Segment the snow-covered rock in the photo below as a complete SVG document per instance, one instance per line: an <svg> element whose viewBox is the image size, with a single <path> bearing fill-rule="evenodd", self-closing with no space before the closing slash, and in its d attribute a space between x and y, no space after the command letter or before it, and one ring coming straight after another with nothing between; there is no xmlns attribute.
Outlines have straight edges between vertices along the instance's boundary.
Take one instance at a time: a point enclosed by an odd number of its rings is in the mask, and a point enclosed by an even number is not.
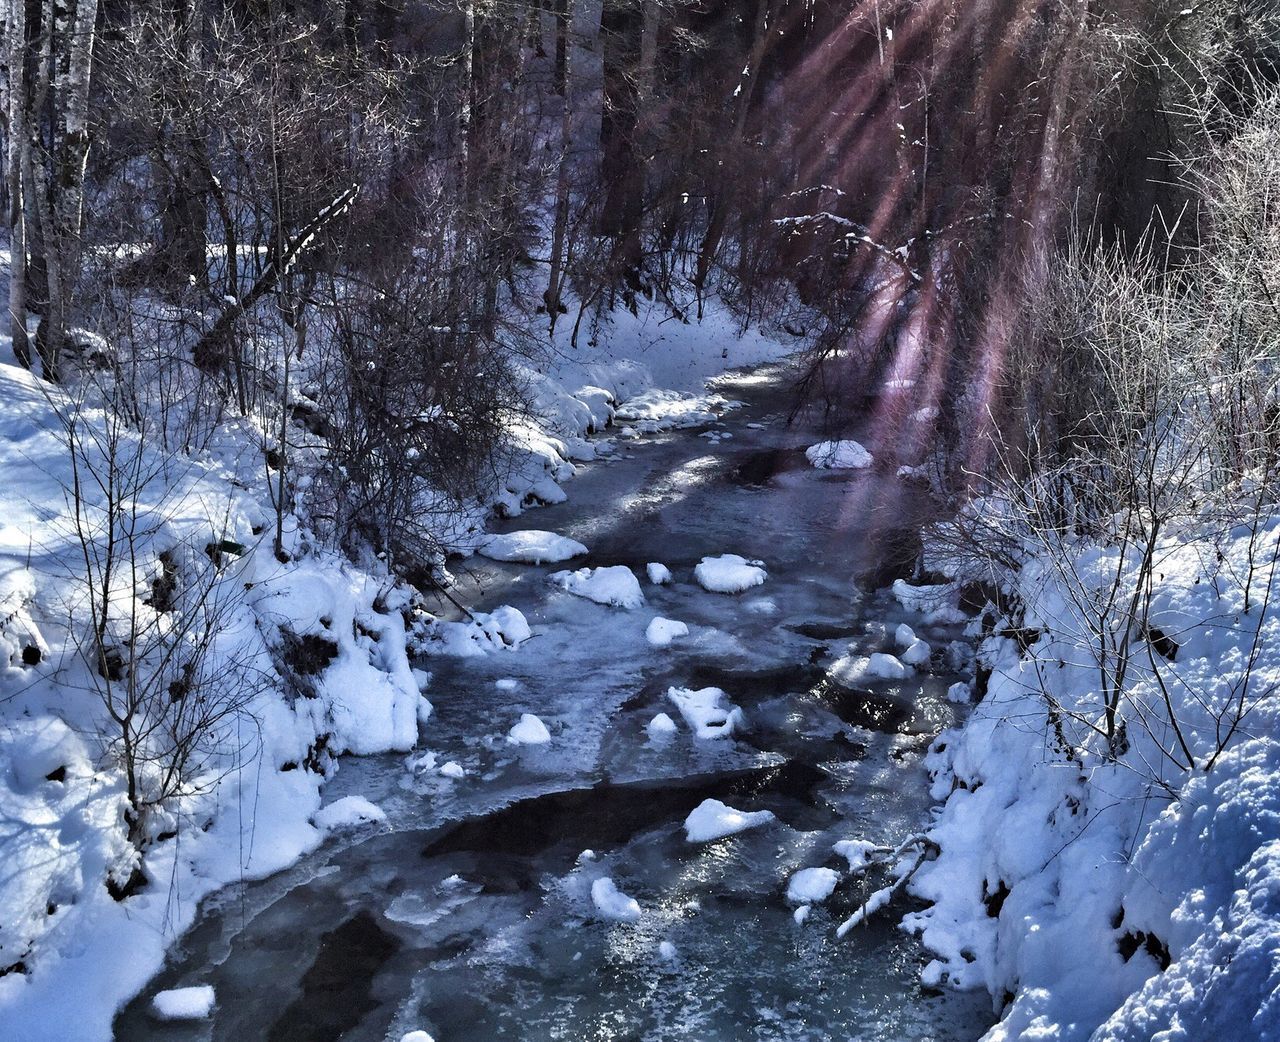
<svg viewBox="0 0 1280 1042"><path fill-rule="evenodd" d="M439 772L442 776L454 779L460 779L465 778L466 774L465 769L455 761L449 761L440 767Z"/></svg>
<svg viewBox="0 0 1280 1042"><path fill-rule="evenodd" d="M477 547L477 552L486 557L499 561L526 563L536 565L558 563L588 553L587 547L575 540L551 532L539 530L525 530L504 534L487 536Z"/></svg>
<svg viewBox="0 0 1280 1042"><path fill-rule="evenodd" d="M435 1042L434 1038L427 1032L421 1029L410 1031L401 1037L400 1042Z"/></svg>
<svg viewBox="0 0 1280 1042"><path fill-rule="evenodd" d="M741 709L728 701L727 697L721 689L713 687L695 690L672 687L668 691L668 697L676 706L696 737L700 739L715 739L727 737L745 725L745 719Z"/></svg>
<svg viewBox="0 0 1280 1042"><path fill-rule="evenodd" d="M912 627L905 623L897 625L895 632L895 642L899 647L904 648L911 646L916 641L917 636Z"/></svg>
<svg viewBox="0 0 1280 1042"><path fill-rule="evenodd" d="M971 685L967 682L958 682L949 686L946 695L948 701L959 704L967 704L971 701L972 695L972 690Z"/></svg>
<svg viewBox="0 0 1280 1042"><path fill-rule="evenodd" d="M592 902L601 915L607 919L620 922L633 923L639 921L642 913L639 903L633 898L620 891L610 877L600 877L592 883L591 892Z"/></svg>
<svg viewBox="0 0 1280 1042"><path fill-rule="evenodd" d="M836 441L825 441L810 447L806 450L806 457L815 468L824 469L862 469L872 466L873 458L870 452L855 440L838 440Z"/></svg>
<svg viewBox="0 0 1280 1042"><path fill-rule="evenodd" d="M336 800L315 813L312 820L317 827L327 831L356 827L364 824L385 821L387 816L384 811L366 799L356 795L350 795Z"/></svg>
<svg viewBox="0 0 1280 1042"><path fill-rule="evenodd" d="M847 859L851 873L858 874L864 872L872 862L874 855L884 849L869 841L857 839L837 841L833 846L833 852Z"/></svg>
<svg viewBox="0 0 1280 1042"><path fill-rule="evenodd" d="M669 584L672 579L672 574L667 566L661 563L651 562L646 565L646 570L647 576L650 582L656 585L662 585Z"/></svg>
<svg viewBox="0 0 1280 1042"><path fill-rule="evenodd" d="M907 666L918 667L926 665L930 661L932 654L932 649L929 643L917 637L900 655L900 661Z"/></svg>
<svg viewBox="0 0 1280 1042"><path fill-rule="evenodd" d="M839 881L839 874L832 869L824 867L814 867L800 870L793 874L788 883L786 894L787 901L794 904L810 904L824 902L831 894Z"/></svg>
<svg viewBox="0 0 1280 1042"><path fill-rule="evenodd" d="M687 841L697 843L708 842L767 824L775 820L773 813L767 810L748 812L736 810L716 799L706 799L687 816L684 825Z"/></svg>
<svg viewBox="0 0 1280 1042"><path fill-rule="evenodd" d="M546 744L551 741L551 735L545 724L538 716L528 713L523 713L518 721L508 732L507 740L510 744L521 745L537 745Z"/></svg>
<svg viewBox="0 0 1280 1042"><path fill-rule="evenodd" d="M905 679L909 674L909 670L897 657L886 653L874 653L868 656L852 655L843 656L834 662L829 669L829 674L833 680L846 687L856 687L867 682L882 679Z"/></svg>
<svg viewBox="0 0 1280 1042"><path fill-rule="evenodd" d="M646 638L650 644L656 647L668 647L676 638L687 636L689 631L686 623L661 617L655 617L649 624L646 630Z"/></svg>
<svg viewBox="0 0 1280 1042"><path fill-rule="evenodd" d="M714 557L704 557L696 567L694 573L696 581L705 589L711 592L730 594L740 593L752 587L763 584L768 577L761 561L752 561L735 554L724 554Z"/></svg>
<svg viewBox="0 0 1280 1042"><path fill-rule="evenodd" d="M667 713L657 713L646 726L646 731L651 740L661 740L669 737L677 733L677 725Z"/></svg>
<svg viewBox="0 0 1280 1042"><path fill-rule="evenodd" d="M158 1019L170 1021L206 1019L210 1014L215 1004L215 990L210 984L172 989L159 992L152 998L152 1012Z"/></svg>
<svg viewBox="0 0 1280 1042"><path fill-rule="evenodd" d="M644 603L644 597L638 581L630 568L623 565L595 568L584 568L573 571L562 571L551 574L547 580L568 592L601 604L630 609L640 608Z"/></svg>

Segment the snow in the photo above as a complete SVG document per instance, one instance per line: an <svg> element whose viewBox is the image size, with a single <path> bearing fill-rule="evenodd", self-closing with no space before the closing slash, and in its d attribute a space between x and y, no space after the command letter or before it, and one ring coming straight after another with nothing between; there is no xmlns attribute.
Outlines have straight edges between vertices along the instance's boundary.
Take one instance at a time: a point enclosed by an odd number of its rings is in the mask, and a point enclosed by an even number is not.
<svg viewBox="0 0 1280 1042"><path fill-rule="evenodd" d="M441 775L452 779L461 779L466 777L465 769L455 761L449 761L440 767L439 772Z"/></svg>
<svg viewBox="0 0 1280 1042"><path fill-rule="evenodd" d="M932 654L932 649L928 642L918 638L912 641L899 657L902 663L908 666L918 667L926 665L930 661Z"/></svg>
<svg viewBox="0 0 1280 1042"><path fill-rule="evenodd" d="M798 904L810 904L824 902L833 892L840 878L838 873L830 868L816 867L803 869L793 874L788 883L786 894L788 902Z"/></svg>
<svg viewBox="0 0 1280 1042"><path fill-rule="evenodd" d="M537 745L546 744L551 741L551 735L545 724L538 716L528 713L523 713L518 722L509 730L507 740L510 744L523 745Z"/></svg>
<svg viewBox="0 0 1280 1042"><path fill-rule="evenodd" d="M658 713L647 723L646 730L651 740L659 740L667 738L677 733L677 725L667 713Z"/></svg>
<svg viewBox="0 0 1280 1042"><path fill-rule="evenodd" d="M682 622L661 617L655 617L646 628L646 638L650 644L656 647L668 647L676 638L687 636L689 632L688 625Z"/></svg>
<svg viewBox="0 0 1280 1042"><path fill-rule="evenodd" d="M424 1030L414 1030L405 1034L401 1037L400 1042L435 1042L434 1038Z"/></svg>
<svg viewBox="0 0 1280 1042"><path fill-rule="evenodd" d="M1248 560L1270 559L1280 533L1280 520L1268 517L1257 531L1247 525L1209 541L1197 532L1170 534L1159 548L1147 616L1150 626L1178 637L1176 656L1143 649L1129 661L1121 707L1127 723L1124 743L1113 752L1105 742L1096 663L1081 651L1094 646L1096 625L1077 608L1079 590L1108 589L1111 576L1131 574L1114 546L1074 545L1066 577L1055 559L1032 555L1016 577L1016 594L1026 611L1016 623L1039 634L1029 648L1003 632L1003 620L980 631L979 664L990 672L986 693L960 728L939 735L926 758L934 796L944 803L927 836L940 853L923 864L908 888L931 905L903 920L935 955L924 976L939 986L985 989L995 997L1014 996L985 1042L1033 1039L1049 1042L1131 1042L1277 1038L1280 995L1280 705L1273 695L1262 697L1216 759L1222 717L1244 690L1274 692L1280 681L1280 616L1273 608L1280 574L1251 571ZM1183 752L1165 722L1167 696L1197 767L1189 771L1172 760ZM969 702L969 685L953 685L947 697Z"/></svg>
<svg viewBox="0 0 1280 1042"><path fill-rule="evenodd" d="M873 855L883 849L876 844L865 840L854 839L839 841L833 845L834 852L847 860L851 871L855 874L863 873L871 863Z"/></svg>
<svg viewBox="0 0 1280 1042"><path fill-rule="evenodd" d="M592 882L591 893L592 901L598 911L604 918L618 922L633 923L639 921L642 913L638 902L620 891L610 877L601 877Z"/></svg>
<svg viewBox="0 0 1280 1042"><path fill-rule="evenodd" d="M839 440L837 441L825 441L810 447L806 450L806 457L815 468L826 469L862 469L870 467L874 461L870 452L855 440Z"/></svg>
<svg viewBox="0 0 1280 1042"><path fill-rule="evenodd" d="M213 986L203 985L167 990L156 993L152 1001L152 1010L156 1017L162 1020L188 1020L205 1019L210 1015L215 1003L215 992Z"/></svg>
<svg viewBox="0 0 1280 1042"><path fill-rule="evenodd" d="M877 679L905 679L911 671L896 657L887 653L874 653L868 656L860 655L846 655L836 660L829 669L830 676L839 683L845 686L852 687Z"/></svg>
<svg viewBox="0 0 1280 1042"><path fill-rule="evenodd" d="M949 686L946 693L946 697L949 702L960 704L968 704L972 697L972 692L971 685L967 682L958 682Z"/></svg>
<svg viewBox="0 0 1280 1042"><path fill-rule="evenodd" d="M895 628L895 641L898 646L902 648L909 647L916 641L917 637L912 627L905 623L902 623Z"/></svg>
<svg viewBox="0 0 1280 1042"><path fill-rule="evenodd" d="M659 585L669 584L672 580L672 574L666 565L655 562L651 562L646 565L647 577L652 584Z"/></svg>
<svg viewBox="0 0 1280 1042"><path fill-rule="evenodd" d="M622 565L555 572L547 580L572 594L601 604L635 610L644 604L644 597L638 581L630 568Z"/></svg>
<svg viewBox="0 0 1280 1042"><path fill-rule="evenodd" d="M802 925L808 918L812 909L811 905L803 904L796 908L793 913L793 920L798 925Z"/></svg>
<svg viewBox="0 0 1280 1042"><path fill-rule="evenodd" d="M730 736L745 725L745 719L741 709L729 702L722 689L711 687L695 690L672 687L668 691L668 697L676 706L697 739L717 739Z"/></svg>
<svg viewBox="0 0 1280 1042"><path fill-rule="evenodd" d="M761 561L752 561L735 554L724 554L716 557L704 557L695 568L695 579L707 591L734 595L764 583L768 577Z"/></svg>
<svg viewBox="0 0 1280 1042"><path fill-rule="evenodd" d="M498 561L526 563L536 565L561 562L588 553L587 548L580 542L551 532L539 530L525 530L498 535L487 536L477 547L477 552L484 556Z"/></svg>
<svg viewBox="0 0 1280 1042"><path fill-rule="evenodd" d="M369 823L386 821L386 815L384 811L363 797L352 795L336 800L315 813L312 819L316 826L327 831L356 827Z"/></svg>
<svg viewBox="0 0 1280 1042"><path fill-rule="evenodd" d="M684 825L687 841L694 843L708 842L768 824L776 819L771 811L742 812L729 807L720 800L710 798L705 800L687 816Z"/></svg>

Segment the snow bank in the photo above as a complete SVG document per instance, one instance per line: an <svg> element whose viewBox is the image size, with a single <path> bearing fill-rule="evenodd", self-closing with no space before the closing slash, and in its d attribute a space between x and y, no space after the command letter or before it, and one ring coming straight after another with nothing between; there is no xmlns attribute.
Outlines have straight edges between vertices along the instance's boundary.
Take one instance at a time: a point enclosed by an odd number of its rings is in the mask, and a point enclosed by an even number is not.
<svg viewBox="0 0 1280 1042"><path fill-rule="evenodd" d="M708 842L767 824L776 819L771 811L743 812L729 807L720 800L706 799L687 816L684 825L687 841L697 843Z"/></svg>
<svg viewBox="0 0 1280 1042"><path fill-rule="evenodd" d="M537 745L546 744L551 741L551 735L544 722L534 714L523 713L518 722L509 730L507 739L510 744L523 745Z"/></svg>
<svg viewBox="0 0 1280 1042"><path fill-rule="evenodd" d="M638 922L642 914L639 902L620 891L610 877L601 877L592 882L591 895L593 904L603 917L613 921L631 923Z"/></svg>
<svg viewBox="0 0 1280 1042"><path fill-rule="evenodd" d="M661 617L655 617L649 624L646 630L646 638L650 644L656 647L668 647L676 638L687 636L689 631L686 623Z"/></svg>
<svg viewBox="0 0 1280 1042"><path fill-rule="evenodd" d="M644 597L638 581L630 568L623 565L605 567L585 568L574 571L559 571L548 576L548 581L570 593L602 604L629 609L640 608L644 603Z"/></svg>
<svg viewBox="0 0 1280 1042"><path fill-rule="evenodd" d="M152 999L152 1010L156 1017L162 1020L188 1020L205 1019L210 1015L215 1003L215 992L212 986L205 985L174 989L158 992Z"/></svg>
<svg viewBox="0 0 1280 1042"><path fill-rule="evenodd" d="M873 458L870 452L854 439L822 442L807 448L806 457L815 468L824 469L862 469L870 467L873 463Z"/></svg>
<svg viewBox="0 0 1280 1042"><path fill-rule="evenodd" d="M727 737L745 725L745 719L741 709L729 702L726 695L721 689L713 687L695 690L672 687L668 691L668 697L676 706L696 737L700 739L715 739Z"/></svg>
<svg viewBox="0 0 1280 1042"><path fill-rule="evenodd" d="M1081 545L1072 550L1074 579L1067 579L1047 562L1032 560L1019 576L1017 593L1026 606L1021 643L990 624L978 658L991 673L985 695L962 728L939 736L926 759L936 797L946 802L928 835L941 854L922 865L910 888L932 906L904 919L936 956L923 973L927 984L986 989L995 997L1013 996L987 1042L1034 1038L1051 1042L1161 1042L1280 1038L1280 697L1280 617L1272 607L1280 590L1274 569L1249 569L1250 552L1272 561L1280 524L1270 519L1259 533L1243 528L1211 543L1183 535L1160 547L1147 621L1150 644L1140 634L1125 677L1121 740L1108 745L1096 664L1083 652L1096 645L1094 628L1075 606L1080 589L1105 589L1120 567L1116 548ZM1251 711L1234 733L1224 723L1244 698ZM1169 726L1165 698L1170 698L1182 739Z"/></svg>
<svg viewBox="0 0 1280 1042"><path fill-rule="evenodd" d="M575 540L550 532L539 530L525 530L504 534L486 536L477 547L477 552L486 557L499 561L526 563L536 565L561 562L588 553L587 547Z"/></svg>
<svg viewBox="0 0 1280 1042"><path fill-rule="evenodd" d="M695 568L695 579L705 589L711 592L734 594L762 584L767 580L767 574L760 561L750 561L736 554L724 554L716 557L704 557Z"/></svg>

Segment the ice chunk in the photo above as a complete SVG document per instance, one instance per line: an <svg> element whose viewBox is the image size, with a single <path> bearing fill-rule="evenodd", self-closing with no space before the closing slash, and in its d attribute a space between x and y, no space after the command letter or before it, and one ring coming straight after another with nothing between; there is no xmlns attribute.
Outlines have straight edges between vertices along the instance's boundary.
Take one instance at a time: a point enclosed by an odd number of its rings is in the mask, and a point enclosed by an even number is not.
<svg viewBox="0 0 1280 1042"><path fill-rule="evenodd" d="M508 677L499 679L494 682L495 688L500 691L507 692L513 692L519 688L521 682L516 678Z"/></svg>
<svg viewBox="0 0 1280 1042"><path fill-rule="evenodd" d="M548 580L570 593L599 603L629 609L639 608L644 602L644 597L637 579L628 566L619 565L599 568L584 568L573 571L560 571L549 576Z"/></svg>
<svg viewBox="0 0 1280 1042"><path fill-rule="evenodd" d="M587 547L575 540L551 532L539 530L526 530L489 536L476 548L478 553L491 559L507 562L516 562L537 565L561 562L587 553Z"/></svg>
<svg viewBox="0 0 1280 1042"><path fill-rule="evenodd" d="M670 716L665 713L658 713L647 725L646 730L651 739L660 739L676 733L677 729L676 725Z"/></svg>
<svg viewBox="0 0 1280 1042"><path fill-rule="evenodd" d="M741 592L765 582L767 574L760 561L750 561L736 554L724 554L716 557L704 557L695 569L695 579L705 589L712 592L731 594Z"/></svg>
<svg viewBox="0 0 1280 1042"><path fill-rule="evenodd" d="M707 842L763 825L776 819L771 811L745 812L733 809L719 800L709 798L705 800L687 816L684 825L688 842Z"/></svg>
<svg viewBox="0 0 1280 1042"><path fill-rule="evenodd" d="M507 739L510 744L525 745L534 745L550 743L551 738L550 733L541 719L533 714L525 713L520 716L520 721L509 730Z"/></svg>
<svg viewBox="0 0 1280 1042"><path fill-rule="evenodd" d="M315 826L327 831L358 826L366 823L386 821L386 815L384 811L361 796L351 795L339 799L317 811L311 818Z"/></svg>
<svg viewBox="0 0 1280 1042"><path fill-rule="evenodd" d="M740 708L728 702L724 692L720 688L711 687L695 690L672 687L668 691L668 697L674 703L697 738L704 739L714 739L730 736L735 730L744 726L745 720Z"/></svg>
<svg viewBox="0 0 1280 1042"><path fill-rule="evenodd" d="M676 948L672 942L664 940L659 945L658 951L661 958L668 961L672 961L676 958L677 952Z"/></svg>
<svg viewBox="0 0 1280 1042"><path fill-rule="evenodd" d="M670 583L672 579L672 575L669 569L664 564L653 562L646 564L646 570L649 581L656 585L664 585Z"/></svg>
<svg viewBox="0 0 1280 1042"><path fill-rule="evenodd" d="M637 901L620 891L610 877L601 877L594 881L591 888L592 901L596 908L604 918L620 922L637 922L641 916L641 910Z"/></svg>
<svg viewBox="0 0 1280 1042"><path fill-rule="evenodd" d="M931 646L924 640L917 638L902 652L900 658L902 663L911 666L922 666L928 663L932 654Z"/></svg>
<svg viewBox="0 0 1280 1042"><path fill-rule="evenodd" d="M823 867L801 869L793 874L788 884L786 895L788 902L802 904L820 903L830 896L839 881L839 874L832 869Z"/></svg>
<svg viewBox="0 0 1280 1042"><path fill-rule="evenodd" d="M659 616L652 619L646 630L646 637L649 643L656 647L665 647L670 645L674 639L689 635L688 626L683 622L664 618Z"/></svg>
<svg viewBox="0 0 1280 1042"><path fill-rule="evenodd" d="M806 450L806 457L814 467L822 469L862 469L872 466L873 458L870 452L855 440L839 440L837 441L825 441L812 446Z"/></svg>
<svg viewBox="0 0 1280 1042"><path fill-rule="evenodd" d="M213 986L201 985L168 990L159 992L152 999L152 1009L155 1016L163 1020L192 1020L208 1018L215 1003L215 992Z"/></svg>
<svg viewBox="0 0 1280 1042"><path fill-rule="evenodd" d="M793 914L794 921L798 924L803 924L807 919L811 911L811 906L807 904L803 904L796 908Z"/></svg>
<svg viewBox="0 0 1280 1042"><path fill-rule="evenodd" d="M455 761L448 761L440 769L440 775L454 779L461 779L465 777L466 773L463 767Z"/></svg>

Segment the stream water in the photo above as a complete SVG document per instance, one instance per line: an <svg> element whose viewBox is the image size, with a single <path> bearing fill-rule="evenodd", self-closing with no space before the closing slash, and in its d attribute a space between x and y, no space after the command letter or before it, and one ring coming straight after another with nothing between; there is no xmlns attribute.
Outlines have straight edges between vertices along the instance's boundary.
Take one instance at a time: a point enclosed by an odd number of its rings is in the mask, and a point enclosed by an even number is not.
<svg viewBox="0 0 1280 1042"><path fill-rule="evenodd" d="M585 466L569 487L570 502L529 513L500 527L549 529L582 540L592 553L571 566L630 564L640 576L648 604L632 612L592 604L546 584L547 568L472 560L461 569L459 599L483 610L508 602L526 614L536 634L518 650L472 659L431 659L433 714L422 745L467 769L460 781L407 769L404 755L345 759L324 798L362 794L387 811L388 823L336 836L292 869L266 880L228 889L208 900L162 971L115 1022L119 1040L381 1042L421 1027L441 1042L511 1040L864 1040L868 1042L972 1042L993 1022L986 995L926 994L917 977L926 956L889 911L837 942L833 931L877 883L848 879L800 925L784 899L787 880L799 867L842 865L831 844L846 837L895 842L927 822L929 803L920 759L932 735L954 720L944 671L850 692L826 680L826 665L848 649L889 648L896 623L907 620L939 648L959 634L921 626L884 594L861 595L851 578L892 558L920 505L912 487L880 472L815 472L802 451L819 437L815 422L785 423L784 372L767 368L724 378L718 389L745 406L725 415L719 443L686 430L617 443L615 458ZM671 687L721 686L745 712L749 729L730 739L697 741L684 729L667 741L650 740L644 726L660 710L679 718L665 693ZM690 810L713 795L740 810L773 810L778 822L701 846L686 842L681 824ZM691 571L702 556L727 552L765 561L769 581L737 596L711 594L694 584ZM212 983L219 999L212 1019L189 1024L157 1023L148 1008L158 989ZM644 908L635 925L604 921L591 906L591 882L608 874ZM537 713L553 732L548 746L511 746L504 734L523 712ZM650 647L643 632L654 614L688 622L691 634L667 648ZM642 579L649 561L668 564L675 582L659 588Z"/></svg>

